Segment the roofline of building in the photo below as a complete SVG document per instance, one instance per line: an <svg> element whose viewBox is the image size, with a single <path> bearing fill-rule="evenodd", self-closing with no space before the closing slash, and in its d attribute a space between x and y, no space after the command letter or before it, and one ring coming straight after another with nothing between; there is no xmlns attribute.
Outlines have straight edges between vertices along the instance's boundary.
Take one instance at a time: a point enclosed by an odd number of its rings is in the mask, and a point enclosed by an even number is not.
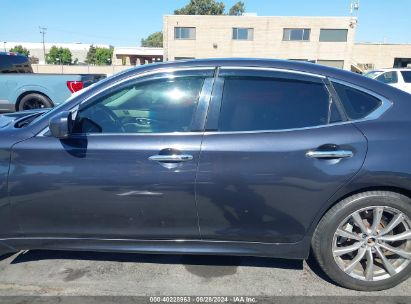
<svg viewBox="0 0 411 304"><path fill-rule="evenodd" d="M249 15L243 16L223 15L183 15L165 14L167 15L163 15L163 17L172 17L185 16L183 17L189 16L200 17L198 16L205 17L218 17L239 18L245 18L243 17L250 18L300 18L308 18L306 19L313 18L324 18L322 19L329 18L350 19L358 19L357 17L349 16L274 16L266 15L268 16L262 15Z"/></svg>
<svg viewBox="0 0 411 304"><path fill-rule="evenodd" d="M353 44L358 45L392 45L407 46L411 46L411 43L392 43L376 42L356 42Z"/></svg>
<svg viewBox="0 0 411 304"><path fill-rule="evenodd" d="M114 46L110 44L98 43L81 43L55 42L45 42L44 44L46 47L55 46L80 47L84 46L88 47L92 45L96 47L103 47L107 48L114 47ZM14 41L3 41L8 45L34 45L43 47L43 42L34 42Z"/></svg>

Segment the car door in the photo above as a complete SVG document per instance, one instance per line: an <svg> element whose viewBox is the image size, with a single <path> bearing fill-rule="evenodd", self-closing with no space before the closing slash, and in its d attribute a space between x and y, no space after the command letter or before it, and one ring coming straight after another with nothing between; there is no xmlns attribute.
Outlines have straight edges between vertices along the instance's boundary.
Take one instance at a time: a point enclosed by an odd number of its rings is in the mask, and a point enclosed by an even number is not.
<svg viewBox="0 0 411 304"><path fill-rule="evenodd" d="M7 84L10 78L6 73L8 67L9 59L10 56L4 55L5 54L0 54L0 112L10 111L12 108L10 105L9 97L10 93L7 87Z"/></svg>
<svg viewBox="0 0 411 304"><path fill-rule="evenodd" d="M411 94L411 70L407 71L408 70L401 70L403 71L399 72L400 78L402 78L401 88L402 90Z"/></svg>
<svg viewBox="0 0 411 304"><path fill-rule="evenodd" d="M213 69L202 69L161 73L129 80L116 85L83 102L72 112L73 124L72 135L62 141L46 133L16 144L13 149L9 179L9 192L13 212L18 217L22 232L26 237L81 237L159 239L199 238L197 211L195 201L194 184L202 136L200 124L204 124L205 112L201 110L208 101L206 92L211 89L213 78Z"/></svg>
<svg viewBox="0 0 411 304"><path fill-rule="evenodd" d="M221 68L210 110L202 146L197 183L197 198L202 239L280 243L292 243L301 240L306 233L320 209L335 192L359 171L365 158L367 143L362 133L350 123L343 121L344 114L332 93L332 87L325 84L326 79L320 76L288 71L272 71L265 69L243 69Z"/></svg>

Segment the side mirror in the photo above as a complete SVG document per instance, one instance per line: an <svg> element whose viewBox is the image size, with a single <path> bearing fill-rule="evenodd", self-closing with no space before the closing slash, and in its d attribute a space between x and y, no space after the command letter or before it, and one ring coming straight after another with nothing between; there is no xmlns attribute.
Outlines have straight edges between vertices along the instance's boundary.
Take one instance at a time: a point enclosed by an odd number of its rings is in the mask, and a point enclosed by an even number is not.
<svg viewBox="0 0 411 304"><path fill-rule="evenodd" d="M61 139L65 139L69 137L71 132L72 119L71 118L71 112L67 111L64 111L57 114L50 119L49 124L49 128L52 136Z"/></svg>

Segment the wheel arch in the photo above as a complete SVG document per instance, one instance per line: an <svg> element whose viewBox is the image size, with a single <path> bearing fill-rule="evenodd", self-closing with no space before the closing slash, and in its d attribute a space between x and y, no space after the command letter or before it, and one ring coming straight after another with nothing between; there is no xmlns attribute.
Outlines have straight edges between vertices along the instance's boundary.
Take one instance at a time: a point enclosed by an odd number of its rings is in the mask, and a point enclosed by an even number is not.
<svg viewBox="0 0 411 304"><path fill-rule="evenodd" d="M23 92L17 97L15 105L15 111L18 111L20 102L21 102L22 98L30 94L38 94L43 96L50 100L51 103L54 107L54 103L53 100L45 93L40 91L32 90L28 90L30 91L25 91Z"/></svg>
<svg viewBox="0 0 411 304"><path fill-rule="evenodd" d="M309 238L312 238L314 232L319 223L326 213L337 204L348 197L361 193L372 191L386 191L401 194L411 199L411 189L407 189L402 187L392 186L369 186L367 187L363 187L355 189L356 190L346 191L342 193L338 193L338 195L333 196L329 202L319 213L312 223L308 231Z"/></svg>

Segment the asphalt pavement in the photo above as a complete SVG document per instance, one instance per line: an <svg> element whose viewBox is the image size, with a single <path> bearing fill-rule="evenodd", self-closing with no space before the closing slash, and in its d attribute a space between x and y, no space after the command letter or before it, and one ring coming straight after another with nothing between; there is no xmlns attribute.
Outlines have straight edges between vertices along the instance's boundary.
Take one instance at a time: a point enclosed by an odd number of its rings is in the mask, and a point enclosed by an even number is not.
<svg viewBox="0 0 411 304"><path fill-rule="evenodd" d="M158 255L82 252L32 250L5 257L0 262L0 296L29 295L47 295L52 296L79 295L100 296L104 295L153 296L168 296L177 295L196 296L200 295L251 296L406 296L411 296L411 279L396 287L386 291L367 293L353 291L339 287L326 279L314 263L301 261L263 258L216 256L166 255Z"/></svg>

